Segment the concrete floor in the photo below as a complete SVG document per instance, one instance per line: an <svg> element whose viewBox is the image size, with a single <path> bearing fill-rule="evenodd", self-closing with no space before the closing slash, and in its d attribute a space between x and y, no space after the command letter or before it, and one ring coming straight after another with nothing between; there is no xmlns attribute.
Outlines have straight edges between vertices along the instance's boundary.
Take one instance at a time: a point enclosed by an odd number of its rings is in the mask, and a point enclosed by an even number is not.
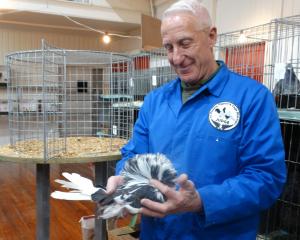
<svg viewBox="0 0 300 240"><path fill-rule="evenodd" d="M6 115L0 115L0 145L10 144L9 143L9 135L8 120L8 116Z"/></svg>

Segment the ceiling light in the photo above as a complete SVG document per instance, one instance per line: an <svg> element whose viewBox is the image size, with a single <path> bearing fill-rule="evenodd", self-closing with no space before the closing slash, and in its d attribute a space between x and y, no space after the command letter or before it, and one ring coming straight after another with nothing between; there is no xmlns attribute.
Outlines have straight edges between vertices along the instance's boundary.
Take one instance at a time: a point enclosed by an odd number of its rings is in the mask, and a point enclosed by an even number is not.
<svg viewBox="0 0 300 240"><path fill-rule="evenodd" d="M8 0L1 0L0 7L0 9L13 9L14 6L12 5L15 5Z"/></svg>
<svg viewBox="0 0 300 240"><path fill-rule="evenodd" d="M111 37L106 33L103 37L102 39L105 44L106 44L110 43L111 39Z"/></svg>

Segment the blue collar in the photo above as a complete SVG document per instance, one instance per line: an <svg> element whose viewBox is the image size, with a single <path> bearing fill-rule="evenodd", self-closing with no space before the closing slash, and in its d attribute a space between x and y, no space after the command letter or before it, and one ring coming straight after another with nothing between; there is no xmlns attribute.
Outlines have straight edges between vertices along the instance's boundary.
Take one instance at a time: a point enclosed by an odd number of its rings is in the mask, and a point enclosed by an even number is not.
<svg viewBox="0 0 300 240"><path fill-rule="evenodd" d="M229 72L228 68L227 67L223 61L217 61L220 66L220 68L218 72L206 85L209 92L213 95L218 97L219 96L220 96L228 80Z"/></svg>
<svg viewBox="0 0 300 240"><path fill-rule="evenodd" d="M199 94L205 90L208 90L210 94L211 94L218 97L219 96L220 96L228 80L228 77L229 71L227 67L223 61L219 61L219 59L217 62L219 66L219 69L215 76L209 81L197 90L193 95L194 96L198 95ZM181 81L179 77L177 77L175 82L176 82L174 87L178 88L181 84Z"/></svg>

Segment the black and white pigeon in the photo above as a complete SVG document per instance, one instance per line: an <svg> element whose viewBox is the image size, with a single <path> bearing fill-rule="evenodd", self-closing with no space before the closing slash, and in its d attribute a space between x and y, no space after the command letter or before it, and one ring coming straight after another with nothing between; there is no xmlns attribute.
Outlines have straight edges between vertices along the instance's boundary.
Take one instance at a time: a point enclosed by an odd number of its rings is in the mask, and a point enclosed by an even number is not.
<svg viewBox="0 0 300 240"><path fill-rule="evenodd" d="M171 162L165 155L157 153L159 154L143 154L137 155L126 162L123 169L120 174L124 179L123 184L120 185L113 194L109 195L106 192L105 188L95 187L90 179L85 178L76 173L65 173L61 174L70 181L56 179L56 182L61 183L63 188L74 189L68 192L55 191L51 194L52 198L70 200L92 200L100 204L100 213L99 217L105 219L122 216L125 210L133 214L138 213L141 207L140 200L146 198L158 202L162 202L166 201L166 197L156 188L149 183L150 179L155 179L170 187L175 187L175 180L177 175L176 171Z"/></svg>

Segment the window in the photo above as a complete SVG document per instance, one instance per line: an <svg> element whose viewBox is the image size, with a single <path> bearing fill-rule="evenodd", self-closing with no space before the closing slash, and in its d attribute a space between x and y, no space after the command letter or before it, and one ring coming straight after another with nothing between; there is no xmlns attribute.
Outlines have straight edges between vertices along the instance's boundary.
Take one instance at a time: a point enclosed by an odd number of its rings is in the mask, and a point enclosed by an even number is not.
<svg viewBox="0 0 300 240"><path fill-rule="evenodd" d="M88 82L84 81L78 81L77 84L77 92L80 93L87 93L88 91Z"/></svg>

